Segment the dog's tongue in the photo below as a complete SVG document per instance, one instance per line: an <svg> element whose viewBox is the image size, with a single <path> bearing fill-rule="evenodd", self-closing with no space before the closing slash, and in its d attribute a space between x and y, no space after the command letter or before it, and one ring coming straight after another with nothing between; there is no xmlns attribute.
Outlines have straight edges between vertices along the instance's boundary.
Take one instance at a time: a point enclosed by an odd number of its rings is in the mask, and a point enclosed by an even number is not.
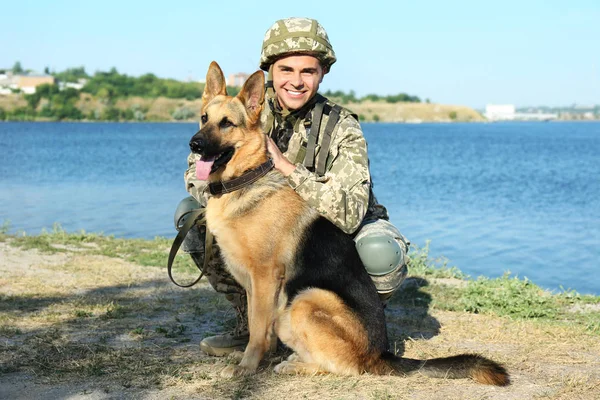
<svg viewBox="0 0 600 400"><path fill-rule="evenodd" d="M196 161L196 178L200 180L207 180L211 170L211 168L215 160L215 156L210 158L205 158L207 159L202 158L201 160Z"/></svg>

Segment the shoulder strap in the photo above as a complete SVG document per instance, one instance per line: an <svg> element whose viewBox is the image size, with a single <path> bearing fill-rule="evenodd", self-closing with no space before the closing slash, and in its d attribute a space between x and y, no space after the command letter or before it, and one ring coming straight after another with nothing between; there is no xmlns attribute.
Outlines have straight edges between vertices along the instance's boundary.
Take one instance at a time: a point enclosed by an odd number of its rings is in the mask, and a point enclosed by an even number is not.
<svg viewBox="0 0 600 400"><path fill-rule="evenodd" d="M311 127L307 128L308 132L307 145L306 152L304 160L304 165L308 168L313 168L314 166L315 151L317 139L319 134L321 121L325 102L317 102L313 110L311 121L312 119Z"/></svg>
<svg viewBox="0 0 600 400"><path fill-rule="evenodd" d="M191 228L195 225L197 221L204 225L206 220L204 216L205 208L200 208L191 212L185 223L180 229L172 244L168 259L167 270L170 280L177 286L185 288L194 286L202 277L210 260L212 252L213 236L207 227L206 229L205 248L205 253L203 269L197 266L200 271L200 275L196 280L189 284L180 284L173 279L172 272L172 266L176 255L185 237Z"/></svg>
<svg viewBox="0 0 600 400"><path fill-rule="evenodd" d="M335 104L331 109L328 122L323 132L323 137L320 150L316 168L316 173L321 176L325 174L326 164L327 158L329 153L329 149L331 141L331 136L336 125L339 120L340 116L341 108L339 105Z"/></svg>
<svg viewBox="0 0 600 400"><path fill-rule="evenodd" d="M273 138L273 134L275 122L275 119L272 112L268 112L266 122L264 128L266 132L267 136Z"/></svg>

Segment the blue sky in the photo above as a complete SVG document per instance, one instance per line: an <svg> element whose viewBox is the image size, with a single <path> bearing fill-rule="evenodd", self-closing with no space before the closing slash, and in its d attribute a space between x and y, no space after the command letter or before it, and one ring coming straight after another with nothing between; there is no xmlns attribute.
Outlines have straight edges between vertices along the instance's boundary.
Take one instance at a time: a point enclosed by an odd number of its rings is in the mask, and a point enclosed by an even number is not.
<svg viewBox="0 0 600 400"><path fill-rule="evenodd" d="M119 72L135 76L150 72L160 77L203 79L210 61L217 60L226 74L238 72L252 72L258 69L260 47L265 31L278 19L293 16L305 16L318 19L327 30L339 60L323 82L322 89L353 91L360 96L372 93L383 95L405 92L437 103L466 105L480 109L488 103L512 103L518 106L543 105L600 104L600 0L542 1L380 1L344 2L311 0L276 2L180 0L176 2L136 1L21 1L3 2L0 15L0 36L3 42L0 52L0 67L11 68L17 60L26 68L41 71L47 66L58 72L70 67L84 66L89 73L116 67Z"/></svg>

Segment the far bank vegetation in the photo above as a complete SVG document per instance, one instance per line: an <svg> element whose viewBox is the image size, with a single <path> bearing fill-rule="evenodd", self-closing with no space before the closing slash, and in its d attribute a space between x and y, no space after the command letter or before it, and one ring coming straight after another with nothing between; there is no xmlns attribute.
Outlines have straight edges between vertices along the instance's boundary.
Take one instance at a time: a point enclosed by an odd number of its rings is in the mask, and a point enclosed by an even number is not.
<svg viewBox="0 0 600 400"><path fill-rule="evenodd" d="M58 121L63 120L84 121L198 121L204 84L200 82L183 82L171 79L160 78L150 73L137 77L121 74L114 68L107 72L97 72L89 76L83 67L69 69L58 73L49 73L55 78L57 83L39 85L34 94L25 94L15 90L12 94L0 96L0 120L35 121ZM357 114L362 122L431 122L478 121L485 120L479 113L469 107L436 104L430 103L429 98L424 102L418 97L403 93L384 96L370 94L359 98L352 92L328 91L323 94ZM228 93L234 95L240 91L240 87L228 87ZM78 83L83 83L80 88L66 87L65 83Z"/></svg>

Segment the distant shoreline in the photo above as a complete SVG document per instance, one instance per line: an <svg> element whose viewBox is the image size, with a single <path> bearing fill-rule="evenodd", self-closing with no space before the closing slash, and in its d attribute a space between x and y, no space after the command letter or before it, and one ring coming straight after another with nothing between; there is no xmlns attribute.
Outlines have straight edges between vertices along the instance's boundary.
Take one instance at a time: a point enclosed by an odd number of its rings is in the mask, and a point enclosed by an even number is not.
<svg viewBox="0 0 600 400"><path fill-rule="evenodd" d="M60 118L49 115L43 116L45 107L58 108L66 106L62 104L50 104L47 99L41 99L35 109L31 109L25 97L21 94L0 96L0 121L22 121L45 122L57 121L82 122L195 122L199 120L199 114L202 104L201 99L195 99L156 97L142 97L136 96L115 99L110 102L82 92L74 105L77 117L73 119L72 114L66 113ZM412 102L399 102L391 103L384 100L365 100L358 102L346 102L341 98L331 97L331 99L356 114L361 122L406 123L412 124L425 123L484 122L502 122L487 120L480 112L467 106ZM595 115L592 119L584 119L570 114L569 118L560 117L556 120L577 121L599 121L600 117Z"/></svg>

